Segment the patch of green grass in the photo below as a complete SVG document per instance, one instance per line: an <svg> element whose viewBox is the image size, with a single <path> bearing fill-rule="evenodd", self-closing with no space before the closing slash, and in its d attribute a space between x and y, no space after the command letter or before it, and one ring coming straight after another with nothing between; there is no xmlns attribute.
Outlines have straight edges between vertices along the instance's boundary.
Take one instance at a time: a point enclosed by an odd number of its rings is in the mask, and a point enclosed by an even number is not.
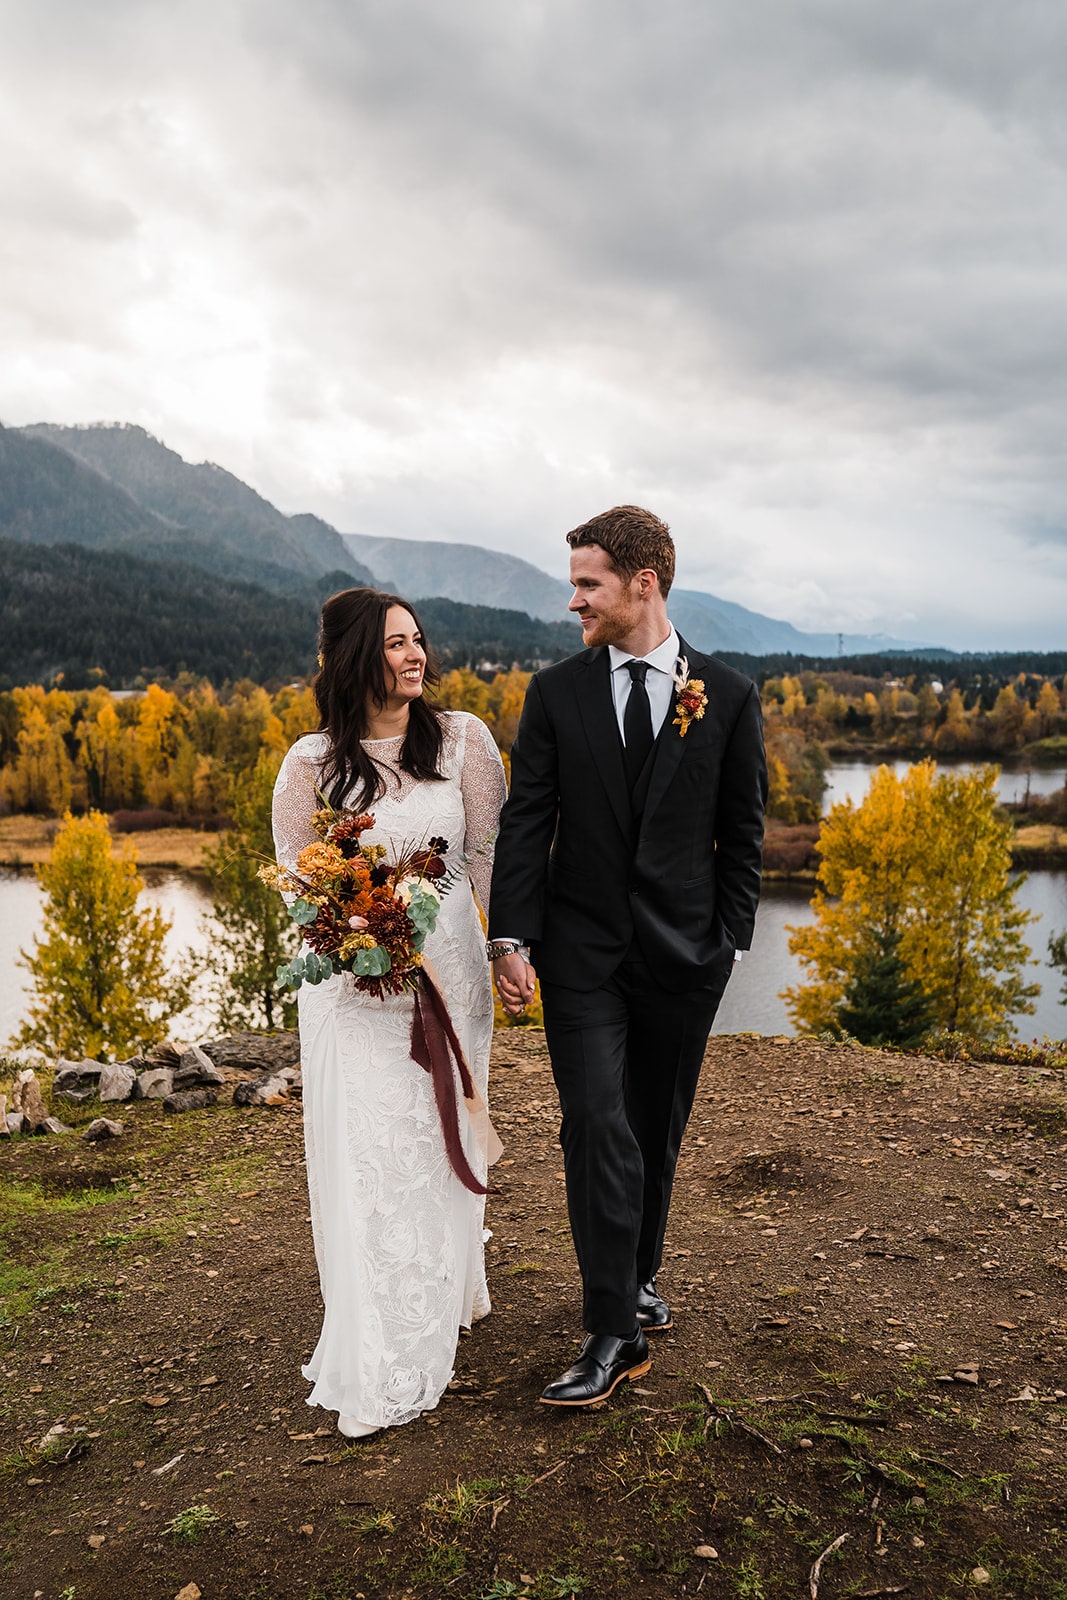
<svg viewBox="0 0 1067 1600"><path fill-rule="evenodd" d="M436 1584L444 1586L456 1581L466 1571L467 1553L457 1542L431 1542L425 1549L422 1559L417 1565L406 1570L405 1581L408 1586L417 1586L421 1584Z"/></svg>
<svg viewBox="0 0 1067 1600"><path fill-rule="evenodd" d="M767 1600L766 1592L753 1556L747 1556L742 1559L734 1575L734 1591L739 1600Z"/></svg>
<svg viewBox="0 0 1067 1600"><path fill-rule="evenodd" d="M544 1270L543 1266L539 1263L533 1262L519 1262L504 1268L500 1275L510 1277L519 1277L538 1273Z"/></svg>
<svg viewBox="0 0 1067 1600"><path fill-rule="evenodd" d="M391 1535L396 1529L396 1516L390 1509L384 1509L357 1520L341 1516L337 1517L340 1526L349 1527L360 1537L372 1535Z"/></svg>
<svg viewBox="0 0 1067 1600"><path fill-rule="evenodd" d="M208 1505L200 1504L191 1506L177 1513L164 1530L178 1542L196 1543L208 1529L222 1521L216 1511Z"/></svg>
<svg viewBox="0 0 1067 1600"><path fill-rule="evenodd" d="M438 1492L424 1501L424 1508L431 1516L442 1517L447 1521L457 1525L469 1524L480 1512L488 1510L508 1496L508 1488L503 1480L491 1478L463 1481L458 1479L454 1489Z"/></svg>

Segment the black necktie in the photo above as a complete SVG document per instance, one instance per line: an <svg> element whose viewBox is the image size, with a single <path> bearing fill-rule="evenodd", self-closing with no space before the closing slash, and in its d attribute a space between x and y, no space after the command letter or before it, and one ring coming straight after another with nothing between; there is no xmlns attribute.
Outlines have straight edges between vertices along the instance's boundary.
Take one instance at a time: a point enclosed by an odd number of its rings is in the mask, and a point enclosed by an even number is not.
<svg viewBox="0 0 1067 1600"><path fill-rule="evenodd" d="M645 682L648 666L646 661L630 660L627 665L631 678L631 687L624 711L623 728L625 751L625 762L630 789L633 790L642 771L653 743L651 709Z"/></svg>

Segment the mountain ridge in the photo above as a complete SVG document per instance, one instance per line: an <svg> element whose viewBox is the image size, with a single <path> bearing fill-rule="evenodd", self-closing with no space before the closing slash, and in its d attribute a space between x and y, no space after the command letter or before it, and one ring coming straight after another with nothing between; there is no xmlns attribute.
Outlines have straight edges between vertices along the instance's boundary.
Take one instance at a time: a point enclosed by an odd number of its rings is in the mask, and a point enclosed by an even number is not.
<svg viewBox="0 0 1067 1600"><path fill-rule="evenodd" d="M565 620L571 586L520 557L473 544L342 533L312 512L286 515L247 484L215 463L191 464L139 425L122 423L69 426L39 423L0 432L0 475L17 442L54 452L81 467L81 476L67 466L40 473L40 505L12 506L0 483L0 536L44 545L72 539L89 548L114 548L203 567L230 581L248 580L279 595L326 572L345 573L354 582L394 589L416 600L438 599L514 612L554 625ZM810 633L702 590L674 589L668 607L679 631L695 649L757 656L779 653L819 656L928 650L932 647L879 635ZM34 477L24 460L23 480Z"/></svg>

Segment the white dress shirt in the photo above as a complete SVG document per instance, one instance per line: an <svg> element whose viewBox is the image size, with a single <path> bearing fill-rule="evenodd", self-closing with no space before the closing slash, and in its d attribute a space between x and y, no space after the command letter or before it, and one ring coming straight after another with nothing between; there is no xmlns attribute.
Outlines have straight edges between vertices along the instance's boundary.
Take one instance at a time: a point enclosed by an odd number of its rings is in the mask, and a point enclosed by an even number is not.
<svg viewBox="0 0 1067 1600"><path fill-rule="evenodd" d="M644 681L650 705L653 739L659 734L677 693L674 676L679 656L679 638L673 625L667 639L660 645L643 657L635 657L612 645L608 647L609 654L613 700L620 733L625 744L624 723L625 709L633 683L627 664L633 660L643 660L650 667Z"/></svg>

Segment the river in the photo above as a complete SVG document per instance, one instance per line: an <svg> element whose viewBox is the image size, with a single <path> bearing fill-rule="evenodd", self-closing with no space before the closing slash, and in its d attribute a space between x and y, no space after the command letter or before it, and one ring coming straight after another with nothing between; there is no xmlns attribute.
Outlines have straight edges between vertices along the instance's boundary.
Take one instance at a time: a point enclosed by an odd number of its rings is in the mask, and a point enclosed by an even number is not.
<svg viewBox="0 0 1067 1600"><path fill-rule="evenodd" d="M802 971L788 949L788 925L811 922L810 890L804 884L765 884L753 946L735 969L714 1026L717 1033L749 1031L765 1034L793 1033L781 991L799 980ZM1021 1038L1067 1037L1067 1006L1059 998L1064 979L1048 964L1048 934L1067 929L1067 871L1039 870L1031 873L1019 892L1018 902L1038 917L1027 937L1035 959L1030 975L1043 986L1033 1014L1012 1019ZM8 974L0 995L0 1045L15 1032L24 1014L29 978L16 963L20 947L27 948L41 924L41 894L33 875L0 871L0 970ZM168 940L168 958L173 959L188 945L204 952L210 941L210 895L202 879L177 873L146 873L145 903L160 908L172 924ZM997 790L1004 801L1022 797L1028 782L1031 795L1049 794L1064 785L1065 770L1061 767L1001 773ZM841 761L828 772L827 805L848 798L862 800L871 776L871 764ZM173 1025L174 1038L195 1039L212 1031L212 1010L202 995L192 1009ZM909 763L893 763L901 773Z"/></svg>

